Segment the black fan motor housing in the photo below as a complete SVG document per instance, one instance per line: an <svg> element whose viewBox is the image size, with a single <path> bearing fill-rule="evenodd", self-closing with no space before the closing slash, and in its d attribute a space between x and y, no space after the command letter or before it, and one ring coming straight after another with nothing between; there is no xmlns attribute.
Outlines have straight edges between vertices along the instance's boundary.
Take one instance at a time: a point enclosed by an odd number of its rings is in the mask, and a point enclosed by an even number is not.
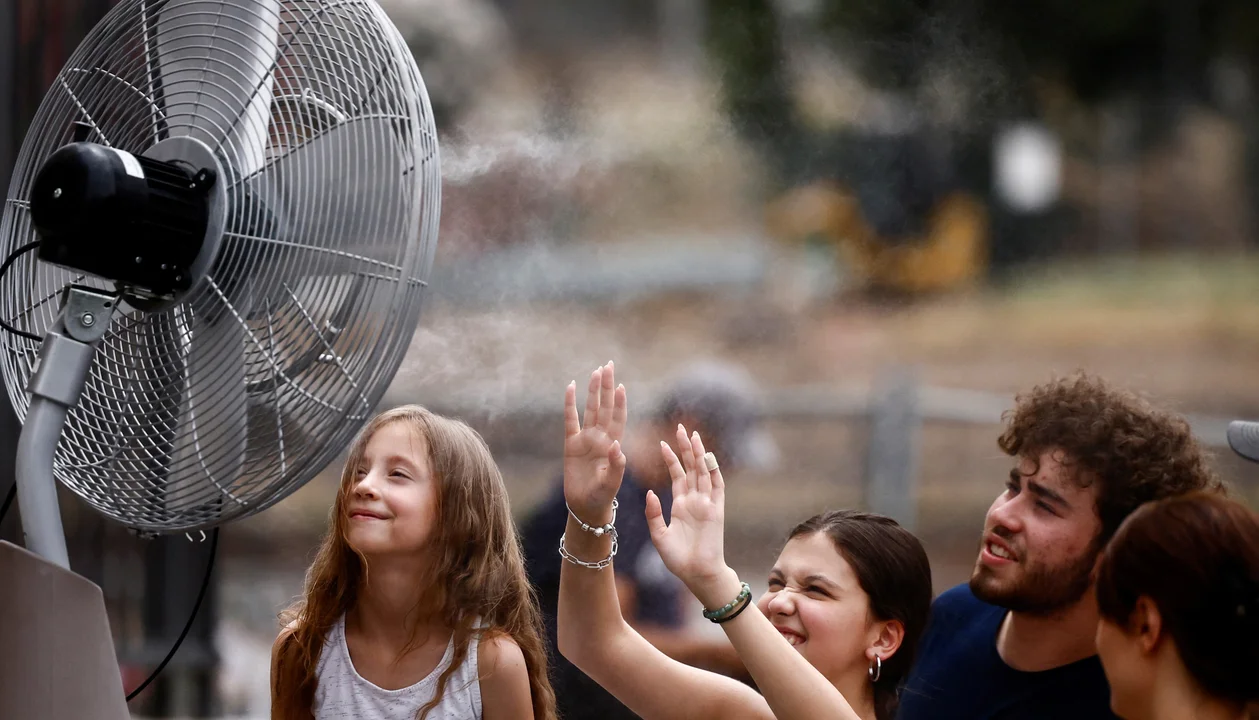
<svg viewBox="0 0 1259 720"><path fill-rule="evenodd" d="M35 179L30 205L33 224L42 241L38 253L41 260L114 281L131 292L163 299L188 290L194 280L191 269L205 241L209 214L208 192L217 179L213 171L131 154L91 142L73 142L58 149L45 161Z"/></svg>

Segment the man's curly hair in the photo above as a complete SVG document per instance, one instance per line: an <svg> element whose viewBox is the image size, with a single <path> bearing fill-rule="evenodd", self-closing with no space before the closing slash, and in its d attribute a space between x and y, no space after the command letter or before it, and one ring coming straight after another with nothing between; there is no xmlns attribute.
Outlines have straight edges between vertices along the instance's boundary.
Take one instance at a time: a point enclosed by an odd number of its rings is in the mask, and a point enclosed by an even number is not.
<svg viewBox="0 0 1259 720"><path fill-rule="evenodd" d="M1111 387L1105 380L1082 372L1050 381L1016 397L1015 407L1004 414L1005 428L997 443L1007 455L1037 460L1042 453L1056 449L1064 451L1075 472L1075 481L1083 486L1099 481L1097 508L1102 527L1099 542L1107 542L1128 515L1145 502L1197 490L1224 491L1224 487L1209 464L1209 456L1197 442L1185 418L1156 408L1132 393Z"/></svg>

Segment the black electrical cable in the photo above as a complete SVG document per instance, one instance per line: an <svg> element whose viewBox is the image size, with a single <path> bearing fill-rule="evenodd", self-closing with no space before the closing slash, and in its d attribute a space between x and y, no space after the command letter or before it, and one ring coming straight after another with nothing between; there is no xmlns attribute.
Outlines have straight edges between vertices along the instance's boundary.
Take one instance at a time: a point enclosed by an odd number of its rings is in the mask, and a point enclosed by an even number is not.
<svg viewBox="0 0 1259 720"><path fill-rule="evenodd" d="M2 279L16 259L27 252L36 249L40 246L41 241L34 241L22 246L13 251L0 267L0 279ZM16 480L8 492L4 502L0 509L0 522L1 524L16 496ZM0 319L0 327L11 333L37 341L42 341L41 337L18 329L10 325L7 321Z"/></svg>
<svg viewBox="0 0 1259 720"><path fill-rule="evenodd" d="M27 252L36 249L41 245L41 241L33 241L18 248L12 253L8 257L0 267L0 279L2 279L16 259ZM43 341L40 336L19 329L11 325L5 319L0 318L0 327L13 334L36 341ZM0 514L0 519L2 519L2 514Z"/></svg>
<svg viewBox="0 0 1259 720"><path fill-rule="evenodd" d="M165 667L172 658L190 630L197 613L203 601L209 585L215 558L219 533L219 528L215 527L212 532L210 551L204 578L190 616L177 640L166 656L148 678L126 696L126 700L129 702L145 689L158 675Z"/></svg>
<svg viewBox="0 0 1259 720"><path fill-rule="evenodd" d="M0 524L2 522L16 496L16 479L13 484L12 484L3 504L0 508Z"/></svg>

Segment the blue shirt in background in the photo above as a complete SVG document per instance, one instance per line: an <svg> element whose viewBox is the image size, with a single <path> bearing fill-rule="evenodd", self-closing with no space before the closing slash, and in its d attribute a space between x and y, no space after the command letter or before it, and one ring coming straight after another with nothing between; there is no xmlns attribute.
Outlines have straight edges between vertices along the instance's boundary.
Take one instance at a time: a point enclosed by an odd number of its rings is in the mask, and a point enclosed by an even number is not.
<svg viewBox="0 0 1259 720"><path fill-rule="evenodd" d="M1007 610L978 600L965 583L941 594L933 603L931 620L919 647L918 658L901 693L898 720L1118 720L1110 709L1110 691L1099 659L1095 656L1040 673L1014 670L1001 659L996 646L997 635Z"/></svg>

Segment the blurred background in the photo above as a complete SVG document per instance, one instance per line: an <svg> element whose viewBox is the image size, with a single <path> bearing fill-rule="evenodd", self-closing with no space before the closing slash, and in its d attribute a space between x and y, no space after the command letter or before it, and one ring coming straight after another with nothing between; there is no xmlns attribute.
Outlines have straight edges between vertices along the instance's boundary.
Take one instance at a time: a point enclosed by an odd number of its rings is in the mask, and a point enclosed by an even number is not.
<svg viewBox="0 0 1259 720"><path fill-rule="evenodd" d="M992 0L381 0L416 56L438 114L444 179L441 235L430 295L412 347L383 404L418 402L465 419L486 436L505 474L517 517L523 520L558 478L563 385L612 358L630 391L631 413L648 409L669 378L695 360L721 359L749 373L771 442L762 462L730 479L728 560L758 588L791 525L829 507L867 507L894 515L925 540L939 590L968 577L986 507L1002 489L1008 461L995 446L1000 417L1018 390L1082 367L1189 415L1224 475L1252 505L1259 505L1259 473L1236 460L1222 443L1227 420L1259 416L1259 6L1249 0L1026 0L1017 4ZM334 466L273 509L223 530L209 598L173 663L131 707L138 717L266 717L268 657L278 611L296 595L327 518L340 467ZM181 630L201 582L207 547L195 538L138 539L89 512L67 493L62 500L75 568L103 585L128 689L148 675ZM37 105L77 43L114 3L110 0L6 0L0 4L0 172L7 178ZM18 429L7 407L0 447L8 487ZM6 540L20 538L16 512L0 528Z"/></svg>

